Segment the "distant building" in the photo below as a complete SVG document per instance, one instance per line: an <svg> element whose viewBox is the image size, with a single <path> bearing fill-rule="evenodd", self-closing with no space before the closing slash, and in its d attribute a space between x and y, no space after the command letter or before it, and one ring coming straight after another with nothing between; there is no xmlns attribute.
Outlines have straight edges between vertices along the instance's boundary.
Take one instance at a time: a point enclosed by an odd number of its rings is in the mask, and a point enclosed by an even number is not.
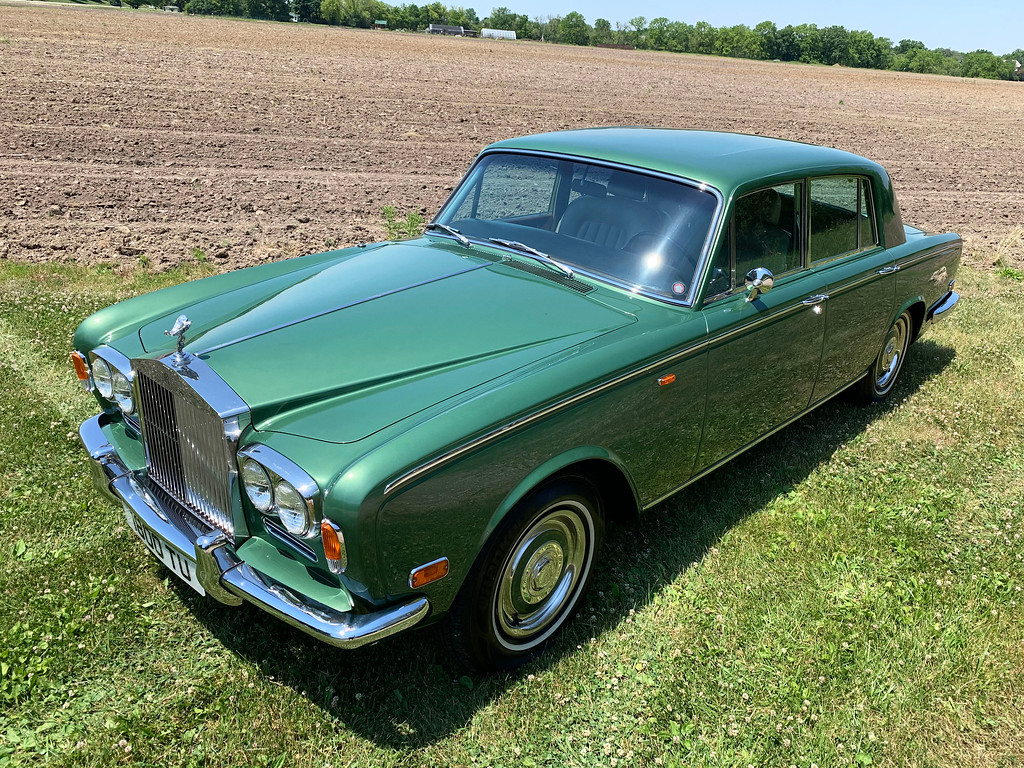
<svg viewBox="0 0 1024 768"><path fill-rule="evenodd" d="M430 34L437 34L453 36L465 36L465 30L462 26L458 26L437 24L430 24L426 31Z"/></svg>
<svg viewBox="0 0 1024 768"><path fill-rule="evenodd" d="M490 39L499 39L516 40L516 32L513 30L504 30L484 28L480 30L480 37Z"/></svg>
<svg viewBox="0 0 1024 768"><path fill-rule="evenodd" d="M388 25L386 20L375 20L373 24L373 28L378 30L383 29L387 29Z"/></svg>

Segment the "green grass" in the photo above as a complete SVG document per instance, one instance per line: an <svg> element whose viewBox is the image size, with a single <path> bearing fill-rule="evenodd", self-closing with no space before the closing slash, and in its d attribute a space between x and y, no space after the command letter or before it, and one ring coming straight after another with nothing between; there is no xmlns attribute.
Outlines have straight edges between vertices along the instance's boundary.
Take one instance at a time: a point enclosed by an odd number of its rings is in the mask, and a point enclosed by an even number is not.
<svg viewBox="0 0 1024 768"><path fill-rule="evenodd" d="M422 216L416 212L410 212L400 218L394 206L387 205L382 208L383 224L388 240L396 240L417 237L423 232L424 221Z"/></svg>
<svg viewBox="0 0 1024 768"><path fill-rule="evenodd" d="M1024 766L1024 641L1022 517L1024 454L1024 303L1018 282L964 266L958 276L963 303L913 348L892 403L867 409L831 402L690 488L633 527L612 531L598 579L581 615L552 653L516 674L469 678L449 665L433 630L414 632L356 652L335 651L251 609L220 607L180 587L133 539L120 511L93 493L76 430L93 409L67 363L71 333L83 316L118 299L213 271L196 261L183 271L164 273L1 264L0 274L0 606L0 765L505 766Z"/></svg>

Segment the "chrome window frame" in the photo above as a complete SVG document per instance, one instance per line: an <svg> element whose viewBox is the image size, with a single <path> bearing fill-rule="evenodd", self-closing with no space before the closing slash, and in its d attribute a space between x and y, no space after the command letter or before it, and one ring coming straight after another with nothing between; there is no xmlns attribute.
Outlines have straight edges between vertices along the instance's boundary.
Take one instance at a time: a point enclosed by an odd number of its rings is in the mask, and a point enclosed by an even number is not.
<svg viewBox="0 0 1024 768"><path fill-rule="evenodd" d="M578 275L584 275L592 280L624 290L633 295L640 295L670 305L690 308L694 306L710 254L711 247L718 239L725 199L722 193L714 186L706 182L638 166L579 155L513 148L497 148L480 153L430 221L436 222L441 213L451 204L471 177L478 166L484 159L493 155L512 154L550 158L563 161L586 163L615 170L621 170L682 184L713 195L716 204L686 297L675 299L652 292L632 283L616 279L607 275L592 272L573 263L573 271ZM438 230L430 234L456 240L453 236ZM502 248L490 243L482 243L490 247ZM518 253L509 248L510 253ZM475 242L483 242L471 238Z"/></svg>

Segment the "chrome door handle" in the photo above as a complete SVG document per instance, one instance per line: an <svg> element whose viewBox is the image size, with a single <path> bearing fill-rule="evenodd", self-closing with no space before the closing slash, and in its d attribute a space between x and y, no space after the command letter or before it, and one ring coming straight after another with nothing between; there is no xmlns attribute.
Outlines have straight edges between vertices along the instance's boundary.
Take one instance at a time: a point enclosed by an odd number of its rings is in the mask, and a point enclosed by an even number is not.
<svg viewBox="0 0 1024 768"><path fill-rule="evenodd" d="M830 296L827 294L818 294L806 298L802 300L802 304L807 305L816 305L828 300Z"/></svg>
<svg viewBox="0 0 1024 768"><path fill-rule="evenodd" d="M882 275L891 274L899 271L900 267L897 265L889 265L877 271L877 274Z"/></svg>

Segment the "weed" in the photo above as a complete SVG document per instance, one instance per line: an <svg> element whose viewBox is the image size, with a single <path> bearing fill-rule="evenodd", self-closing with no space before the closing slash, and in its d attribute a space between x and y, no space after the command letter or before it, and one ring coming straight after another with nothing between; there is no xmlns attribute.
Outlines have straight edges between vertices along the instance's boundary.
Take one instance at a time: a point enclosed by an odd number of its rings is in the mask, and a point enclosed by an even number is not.
<svg viewBox="0 0 1024 768"><path fill-rule="evenodd" d="M1017 281L1024 281L1024 271L1010 266L1004 266L997 270L998 275L1004 278L1011 279Z"/></svg>
<svg viewBox="0 0 1024 768"><path fill-rule="evenodd" d="M137 261L139 266L144 269L148 269L151 263L150 257L147 254L143 253L137 257Z"/></svg>
<svg viewBox="0 0 1024 768"><path fill-rule="evenodd" d="M337 243L336 238L330 237L325 240L325 248L332 249L336 247Z"/></svg>
<svg viewBox="0 0 1024 768"><path fill-rule="evenodd" d="M192 250L192 256L197 262L202 263L206 262L208 257L204 250L198 247L194 247Z"/></svg>
<svg viewBox="0 0 1024 768"><path fill-rule="evenodd" d="M393 206L387 205L382 208L383 222L387 239L394 240L416 237L423 233L423 218L419 213L409 212L401 219Z"/></svg>

